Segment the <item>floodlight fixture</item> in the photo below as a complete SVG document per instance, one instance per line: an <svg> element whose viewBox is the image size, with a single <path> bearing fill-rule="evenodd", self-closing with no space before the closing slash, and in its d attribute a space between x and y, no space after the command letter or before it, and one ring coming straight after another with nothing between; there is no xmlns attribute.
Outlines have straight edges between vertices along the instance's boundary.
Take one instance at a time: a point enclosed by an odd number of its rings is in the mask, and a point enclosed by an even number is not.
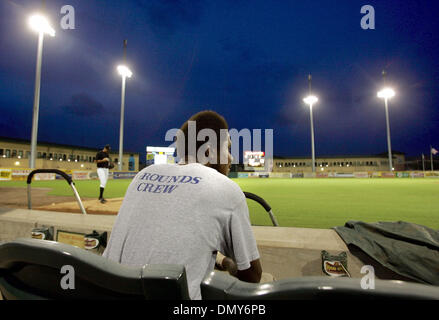
<svg viewBox="0 0 439 320"><path fill-rule="evenodd" d="M311 106L315 104L317 101L318 103L318 99L317 97L313 95L310 95L303 99L303 100L306 104Z"/></svg>
<svg viewBox="0 0 439 320"><path fill-rule="evenodd" d="M127 66L123 65L119 65L117 68L118 73L123 77L126 77L131 78L132 74L132 72Z"/></svg>
<svg viewBox="0 0 439 320"><path fill-rule="evenodd" d="M383 89L377 93L378 98L389 99L395 96L395 91L391 88L385 88Z"/></svg>
<svg viewBox="0 0 439 320"><path fill-rule="evenodd" d="M33 15L29 17L28 23L30 28L38 33L48 34L49 35L53 37L55 36L55 31L51 26L49 20L44 16L40 14L33 14Z"/></svg>

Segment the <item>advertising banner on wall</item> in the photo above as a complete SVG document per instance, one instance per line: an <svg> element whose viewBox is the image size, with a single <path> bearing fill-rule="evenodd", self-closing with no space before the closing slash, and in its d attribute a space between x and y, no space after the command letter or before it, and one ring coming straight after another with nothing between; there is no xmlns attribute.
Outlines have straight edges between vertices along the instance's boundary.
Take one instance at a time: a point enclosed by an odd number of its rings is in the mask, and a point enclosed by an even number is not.
<svg viewBox="0 0 439 320"><path fill-rule="evenodd" d="M12 176L12 170L10 169L0 169L0 180L11 180Z"/></svg>
<svg viewBox="0 0 439 320"><path fill-rule="evenodd" d="M34 175L34 179L37 180L43 181L46 180L55 180L55 174L53 173L38 173Z"/></svg>
<svg viewBox="0 0 439 320"><path fill-rule="evenodd" d="M424 172L410 172L410 177L413 178L424 178Z"/></svg>
<svg viewBox="0 0 439 320"><path fill-rule="evenodd" d="M352 173L335 173L335 177L338 178L353 178L354 176L354 174Z"/></svg>
<svg viewBox="0 0 439 320"><path fill-rule="evenodd" d="M72 174L72 179L75 180L86 180L90 179L89 174L90 176L91 171L78 171L74 170Z"/></svg>
<svg viewBox="0 0 439 320"><path fill-rule="evenodd" d="M270 178L290 178L290 173L280 172L270 172L269 175Z"/></svg>
<svg viewBox="0 0 439 320"><path fill-rule="evenodd" d="M439 172L426 172L425 171L424 176L427 178L439 178Z"/></svg>
<svg viewBox="0 0 439 320"><path fill-rule="evenodd" d="M315 174L316 178L327 178L329 177L329 173L323 172L318 172Z"/></svg>
<svg viewBox="0 0 439 320"><path fill-rule="evenodd" d="M395 177L395 173L391 172L381 172L380 176L383 178L393 178Z"/></svg>
<svg viewBox="0 0 439 320"><path fill-rule="evenodd" d="M242 172L238 172L238 173L237 177L240 178L248 178L249 176L249 174L247 173Z"/></svg>
<svg viewBox="0 0 439 320"><path fill-rule="evenodd" d="M137 174L137 172L113 172L113 179L133 179Z"/></svg>
<svg viewBox="0 0 439 320"><path fill-rule="evenodd" d="M401 178L408 178L410 177L410 173L408 172L396 172L395 175L396 177Z"/></svg>
<svg viewBox="0 0 439 320"><path fill-rule="evenodd" d="M291 178L304 178L304 174L301 172L299 173L291 173Z"/></svg>
<svg viewBox="0 0 439 320"><path fill-rule="evenodd" d="M89 174L89 178L92 179L98 179L98 176L96 171L91 171Z"/></svg>
<svg viewBox="0 0 439 320"><path fill-rule="evenodd" d="M367 172L354 172L354 177L357 178L369 178L369 173Z"/></svg>
<svg viewBox="0 0 439 320"><path fill-rule="evenodd" d="M19 181L23 181L27 180L27 177L32 170L30 169L12 169L12 180Z"/></svg>

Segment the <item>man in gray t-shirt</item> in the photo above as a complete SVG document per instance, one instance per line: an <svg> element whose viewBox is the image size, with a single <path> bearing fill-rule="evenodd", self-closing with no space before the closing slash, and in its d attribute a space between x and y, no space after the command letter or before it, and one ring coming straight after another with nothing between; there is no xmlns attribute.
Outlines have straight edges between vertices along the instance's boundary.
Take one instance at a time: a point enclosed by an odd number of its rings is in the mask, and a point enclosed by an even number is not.
<svg viewBox="0 0 439 320"><path fill-rule="evenodd" d="M189 291L191 299L201 299L200 284L206 274L214 269L217 250L226 255L228 262L223 265L237 271L236 276L243 281L259 282L262 273L257 246L251 229L247 204L243 193L237 184L227 177L231 161L230 150L230 138L220 139L220 129L227 130L227 124L221 116L211 111L203 111L193 116L182 126L181 131L184 135L177 139L177 149L184 138L186 147L190 143L187 125L195 121L197 135L200 130L208 128L218 133L218 143L209 146L204 153L209 156L209 161L203 165L198 157L194 157L188 152L183 152L184 164L165 164L149 166L138 173L129 186L113 228L109 243L104 253L105 257L123 264L140 266L146 264L179 264L185 266L189 285ZM228 159L224 164L212 161L212 154L216 154L219 161L221 153ZM197 143L195 151L200 150L201 144Z"/></svg>

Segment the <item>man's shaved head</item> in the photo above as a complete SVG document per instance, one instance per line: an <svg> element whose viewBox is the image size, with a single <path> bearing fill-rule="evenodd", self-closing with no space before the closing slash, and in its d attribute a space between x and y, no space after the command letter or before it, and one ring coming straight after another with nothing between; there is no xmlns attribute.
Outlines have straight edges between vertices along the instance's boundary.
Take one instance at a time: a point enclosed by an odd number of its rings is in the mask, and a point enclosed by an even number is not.
<svg viewBox="0 0 439 320"><path fill-rule="evenodd" d="M214 111L206 110L195 114L188 119L181 127L180 130L184 137L182 136L177 138L177 150L180 157L187 159L189 155L197 162L202 162L197 155L200 148L205 145L206 141L198 141L199 132L205 129L212 130L215 134L215 141L208 141L217 146L215 151L217 155L224 153L224 143L229 144L229 141L222 141L221 137L224 137L224 132L228 130L228 125L225 119L220 115ZM221 164L218 156L216 163L209 163L208 166L213 168L222 173L227 175L230 165L231 160L229 160L227 164ZM190 135L189 128L191 124L195 124L195 141L191 141L194 137ZM190 154L189 145L191 144L195 146L194 154ZM184 140L184 146L182 142L180 139ZM228 149L226 145L225 149Z"/></svg>

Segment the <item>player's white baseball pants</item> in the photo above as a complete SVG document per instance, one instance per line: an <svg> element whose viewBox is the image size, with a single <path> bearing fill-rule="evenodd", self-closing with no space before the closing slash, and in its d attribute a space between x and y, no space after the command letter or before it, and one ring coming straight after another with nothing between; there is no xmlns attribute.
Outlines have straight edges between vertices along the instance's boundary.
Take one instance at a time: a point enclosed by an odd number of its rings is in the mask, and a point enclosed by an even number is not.
<svg viewBox="0 0 439 320"><path fill-rule="evenodd" d="M109 173L109 169L107 168L97 168L97 172L100 182L100 187L105 188L106 184L108 180Z"/></svg>

